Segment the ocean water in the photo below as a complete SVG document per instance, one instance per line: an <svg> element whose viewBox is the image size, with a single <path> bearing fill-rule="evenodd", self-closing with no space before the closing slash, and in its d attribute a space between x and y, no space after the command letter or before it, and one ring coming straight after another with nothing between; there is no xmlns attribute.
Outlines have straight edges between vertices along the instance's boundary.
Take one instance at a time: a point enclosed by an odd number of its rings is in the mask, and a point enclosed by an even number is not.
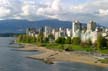
<svg viewBox="0 0 108 71"><path fill-rule="evenodd" d="M27 58L26 57L26 56L40 53L38 52L32 52L16 51L12 49L16 49L18 48L13 48L8 45L10 45L9 43L16 38L11 37L0 37L0 71L108 71L108 68L99 67L97 66L84 64L80 63L76 63L72 62L73 63L67 62L60 62L55 64L51 64L50 66L50 64L46 64L40 61Z"/></svg>

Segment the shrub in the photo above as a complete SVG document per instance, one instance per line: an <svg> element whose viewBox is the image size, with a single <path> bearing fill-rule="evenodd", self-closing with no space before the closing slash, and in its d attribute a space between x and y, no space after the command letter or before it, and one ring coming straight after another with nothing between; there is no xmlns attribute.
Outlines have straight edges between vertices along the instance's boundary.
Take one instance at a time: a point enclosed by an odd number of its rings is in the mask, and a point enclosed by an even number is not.
<svg viewBox="0 0 108 71"><path fill-rule="evenodd" d="M102 63L104 63L108 64L108 58L104 59L100 59L99 61Z"/></svg>
<svg viewBox="0 0 108 71"><path fill-rule="evenodd" d="M73 51L72 45L67 44L69 45L64 45L64 50L67 51Z"/></svg>
<svg viewBox="0 0 108 71"><path fill-rule="evenodd" d="M44 36L43 33L39 33L37 38L37 42L43 43Z"/></svg>
<svg viewBox="0 0 108 71"><path fill-rule="evenodd" d="M66 44L71 44L71 37L67 37L65 41Z"/></svg>
<svg viewBox="0 0 108 71"><path fill-rule="evenodd" d="M46 36L43 40L44 43L48 43L49 41L49 40Z"/></svg>
<svg viewBox="0 0 108 71"><path fill-rule="evenodd" d="M63 37L59 37L55 42L57 43L64 44L65 42L65 38Z"/></svg>
<svg viewBox="0 0 108 71"><path fill-rule="evenodd" d="M107 47L107 40L103 37L101 36L103 35L99 35L97 39L97 48L100 49L104 49L104 47Z"/></svg>
<svg viewBox="0 0 108 71"><path fill-rule="evenodd" d="M72 39L72 43L76 45L79 45L81 41L80 37L75 37Z"/></svg>

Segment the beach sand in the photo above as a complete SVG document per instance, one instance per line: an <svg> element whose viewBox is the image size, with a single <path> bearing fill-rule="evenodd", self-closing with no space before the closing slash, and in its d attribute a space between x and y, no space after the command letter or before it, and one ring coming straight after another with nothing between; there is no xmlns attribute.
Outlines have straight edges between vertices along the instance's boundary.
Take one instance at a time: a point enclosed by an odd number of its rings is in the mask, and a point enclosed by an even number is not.
<svg viewBox="0 0 108 71"><path fill-rule="evenodd" d="M76 62L88 64L93 65L104 67L108 67L108 64L101 63L97 60L99 59L97 59L91 55L86 54L76 53L74 51L72 52L67 52L65 51L61 52L48 49L44 47L39 47L35 45L27 44L26 43L24 48L20 48L19 50L28 51L36 51L34 50L38 51L42 52L42 53L34 55L28 56L26 57L38 60L50 61L52 63L53 61L53 63L58 61L71 62Z"/></svg>

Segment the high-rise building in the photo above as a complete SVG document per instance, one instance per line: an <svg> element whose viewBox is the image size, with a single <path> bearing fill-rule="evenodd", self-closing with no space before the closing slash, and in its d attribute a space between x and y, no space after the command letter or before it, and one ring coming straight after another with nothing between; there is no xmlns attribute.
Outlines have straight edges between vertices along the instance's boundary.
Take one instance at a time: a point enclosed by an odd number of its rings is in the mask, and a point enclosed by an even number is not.
<svg viewBox="0 0 108 71"><path fill-rule="evenodd" d="M67 27L66 32L67 37L71 37L72 35L72 30L68 28Z"/></svg>
<svg viewBox="0 0 108 71"><path fill-rule="evenodd" d="M72 37L80 37L81 33L81 23L77 20L73 22L72 25Z"/></svg>
<svg viewBox="0 0 108 71"><path fill-rule="evenodd" d="M66 37L66 30L65 29L60 27L59 30L59 37Z"/></svg>
<svg viewBox="0 0 108 71"><path fill-rule="evenodd" d="M46 25L44 31L45 29L44 34L45 35L43 36L48 37L48 34L49 36L52 32L52 28L47 26Z"/></svg>
<svg viewBox="0 0 108 71"><path fill-rule="evenodd" d="M95 31L96 27L96 23L95 22L91 20L87 25L87 31Z"/></svg>

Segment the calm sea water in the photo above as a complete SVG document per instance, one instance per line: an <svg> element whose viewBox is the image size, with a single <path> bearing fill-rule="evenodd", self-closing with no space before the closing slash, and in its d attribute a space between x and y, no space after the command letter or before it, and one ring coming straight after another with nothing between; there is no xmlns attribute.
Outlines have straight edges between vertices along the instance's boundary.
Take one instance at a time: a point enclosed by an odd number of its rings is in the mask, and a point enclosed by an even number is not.
<svg viewBox="0 0 108 71"><path fill-rule="evenodd" d="M29 52L17 51L13 51L13 49L18 49L16 48L9 47L9 43L16 38L8 37L0 37L0 71L108 71L108 68L104 68L91 65L84 64L78 63L76 63L62 62L55 64L51 64L53 65L46 64L40 61L27 58L25 58L25 56L34 54L38 54L40 52Z"/></svg>

